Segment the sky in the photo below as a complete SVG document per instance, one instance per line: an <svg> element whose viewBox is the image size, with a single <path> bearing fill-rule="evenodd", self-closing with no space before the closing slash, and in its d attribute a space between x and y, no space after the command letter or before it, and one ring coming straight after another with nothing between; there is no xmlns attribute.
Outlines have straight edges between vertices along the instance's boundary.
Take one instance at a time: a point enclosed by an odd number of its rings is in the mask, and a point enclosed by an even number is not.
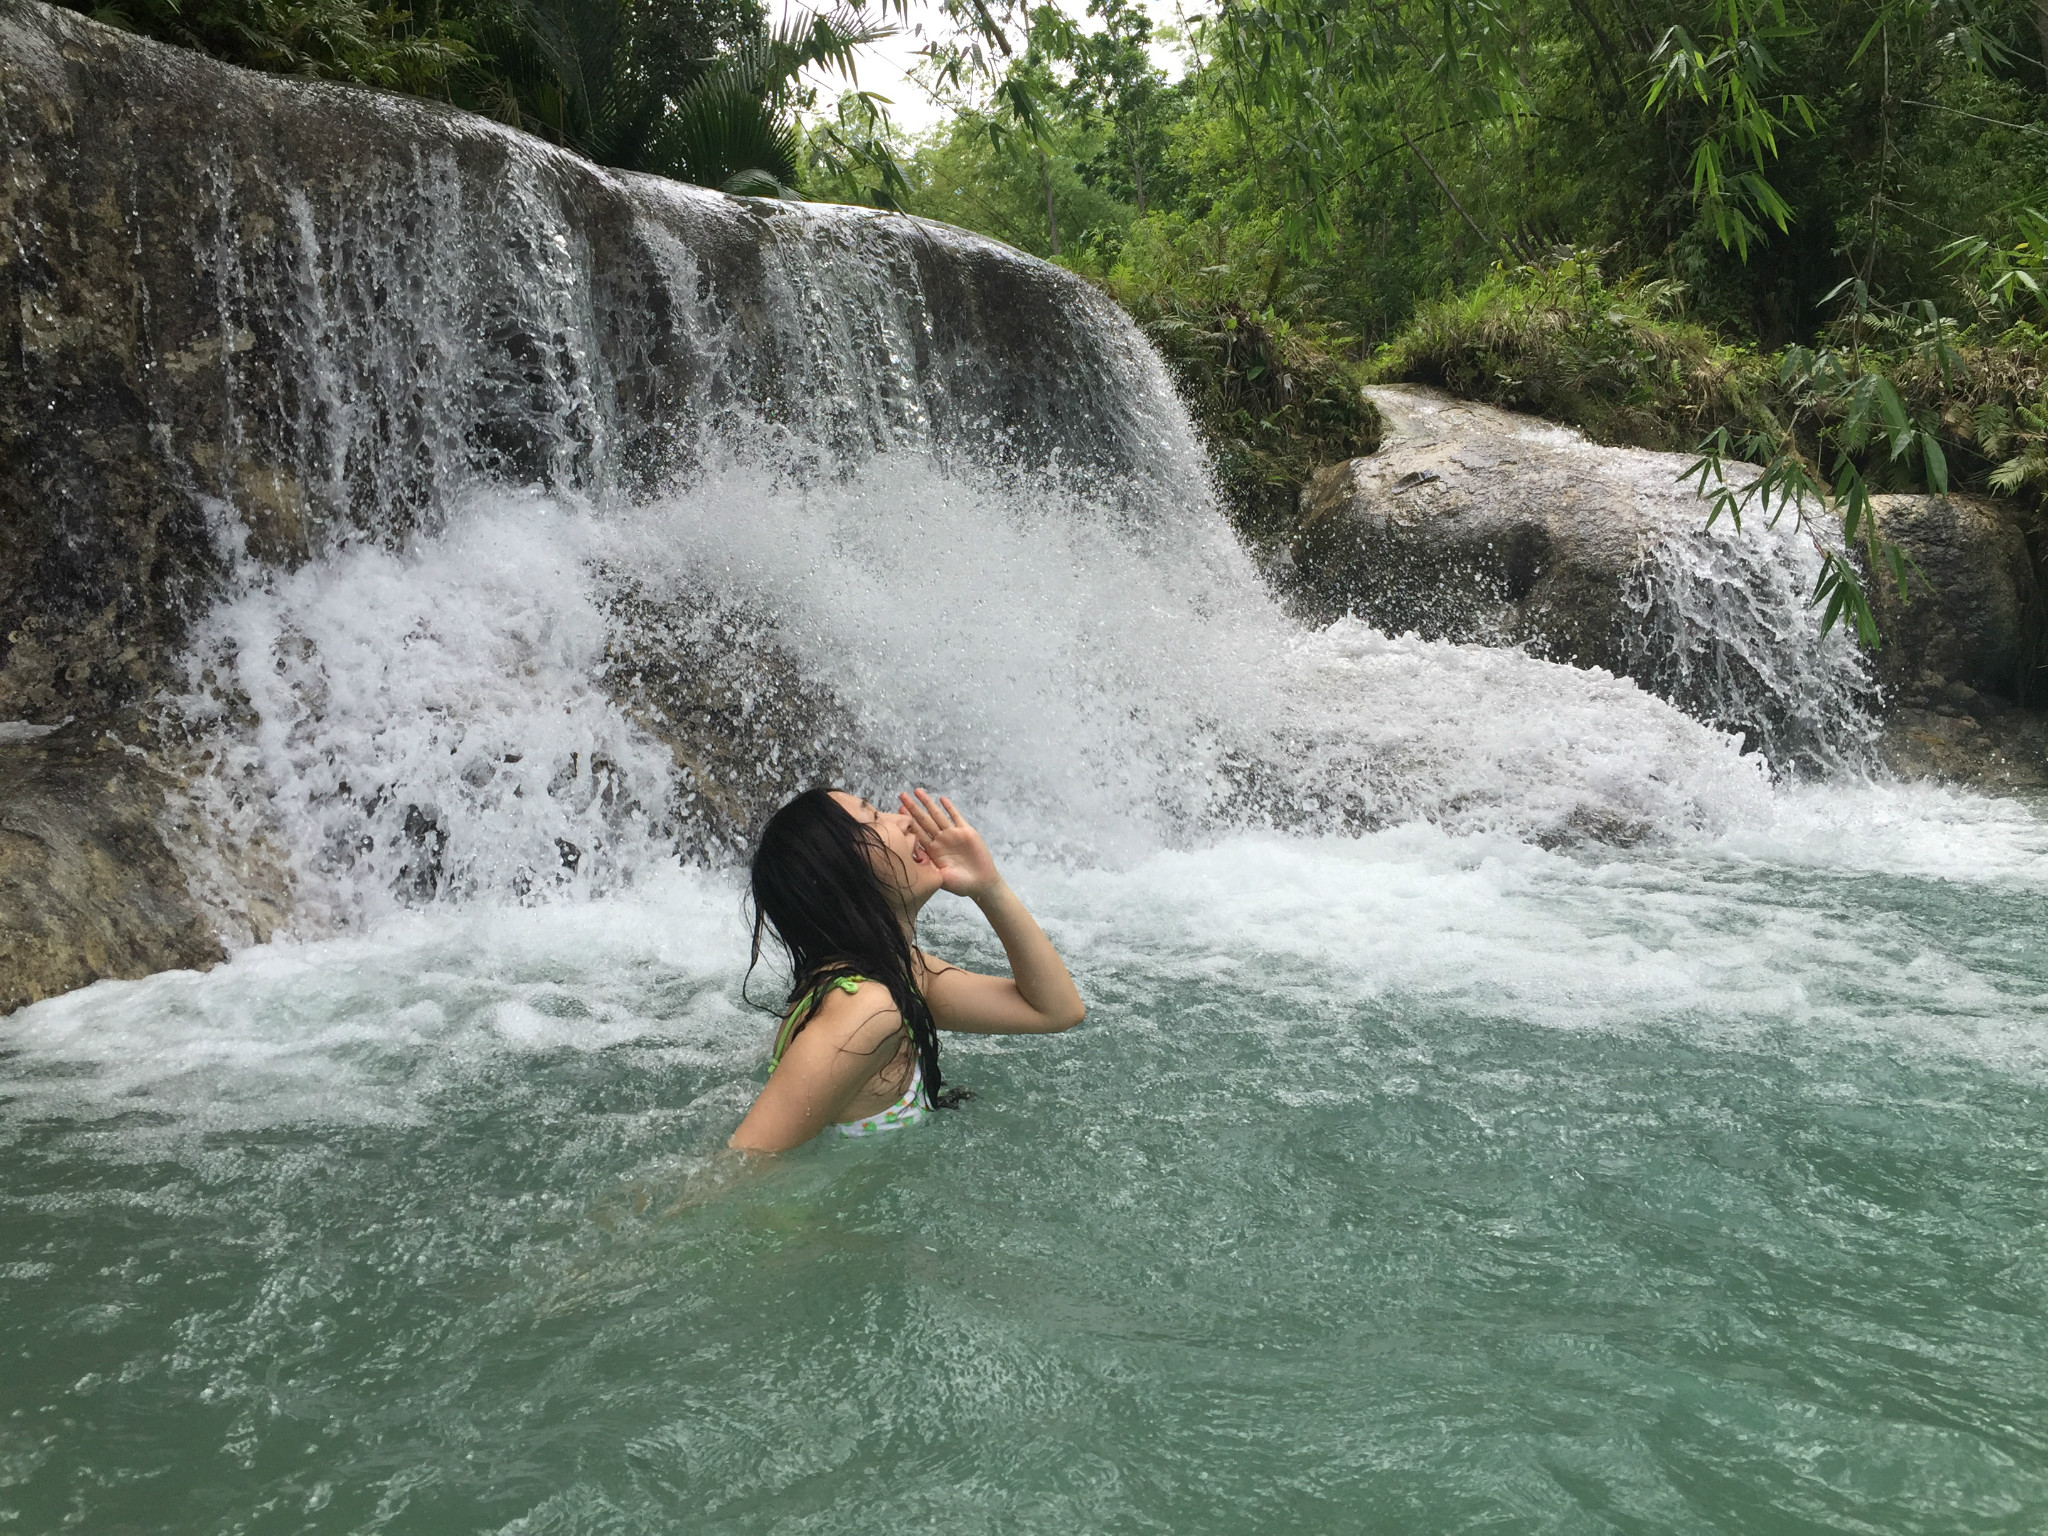
<svg viewBox="0 0 2048 1536"><path fill-rule="evenodd" d="M936 5L913 6L910 26L897 35L864 49L858 58L858 87L888 98L890 117L903 133L914 135L942 121L949 113L908 76L927 40L913 33L918 26L939 34L947 23ZM821 106L827 109L850 84L836 72L816 69L806 72L806 82L817 88ZM1180 0L1145 0L1145 8L1156 27L1174 24L1183 7ZM1184 64L1176 47L1155 43L1152 50L1155 63L1174 79L1184 73ZM1099 24L1085 14L1085 0L1060 0L1060 7L1085 31L1098 30ZM785 0L784 14L800 8Z"/></svg>

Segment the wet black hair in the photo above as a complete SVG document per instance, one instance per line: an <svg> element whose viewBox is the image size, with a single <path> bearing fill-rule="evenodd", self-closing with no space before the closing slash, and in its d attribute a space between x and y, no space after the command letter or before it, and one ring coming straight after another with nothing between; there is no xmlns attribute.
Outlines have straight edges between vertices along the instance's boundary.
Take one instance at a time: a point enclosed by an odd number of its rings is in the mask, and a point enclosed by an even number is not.
<svg viewBox="0 0 2048 1536"><path fill-rule="evenodd" d="M806 789L775 812L761 829L750 862L750 894L753 913L749 979L762 955L764 935L771 932L788 957L792 989L778 1013L785 1016L810 997L795 1027L799 1032L823 1002L826 989L838 978L858 976L885 985L912 1036L928 1098L934 1106L947 1107L965 1095L957 1089L942 1097L936 1025L917 984L912 944L876 870L876 862L895 857L869 823L860 821L835 800L827 787Z"/></svg>

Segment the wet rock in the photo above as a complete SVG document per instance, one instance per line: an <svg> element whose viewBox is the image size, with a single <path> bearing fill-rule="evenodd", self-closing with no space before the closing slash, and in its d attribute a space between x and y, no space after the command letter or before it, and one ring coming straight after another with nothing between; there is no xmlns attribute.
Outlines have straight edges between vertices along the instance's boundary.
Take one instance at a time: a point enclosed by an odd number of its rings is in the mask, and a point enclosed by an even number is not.
<svg viewBox="0 0 2048 1536"><path fill-rule="evenodd" d="M1969 707L1928 708L1916 705L1899 705L1888 712L1880 745L1885 764L1901 777L1930 779L1997 790L2031 790L2048 788L2048 720L2038 711L2011 706L1979 695Z"/></svg>
<svg viewBox="0 0 2048 1536"><path fill-rule="evenodd" d="M1544 658L1628 677L1703 721L1739 734L1781 770L1834 771L1866 751L1874 689L1844 636L1821 637L1804 601L1818 556L1789 526L1706 529L1706 505L1686 478L1689 456L1595 445L1571 429L1412 385L1371 390L1387 429L1378 453L1321 471L1305 495L1291 553L1302 608L1317 621L1352 612L1389 633L1415 632L1427 639L1522 648Z"/></svg>
<svg viewBox="0 0 2048 1536"><path fill-rule="evenodd" d="M1978 497L1887 495L1873 499L1879 526L1913 561L1905 600L1888 577L1870 585L1884 641L1877 664L1890 704L1882 746L1887 761L1902 775L2014 788L2048 785L2048 724L2037 709L2044 645L2043 596L2025 535L2007 505Z"/></svg>
<svg viewBox="0 0 2048 1536"><path fill-rule="evenodd" d="M1859 723L1843 712L1796 731L1797 650L1822 645L1803 603L1811 569L1775 598L1779 613L1761 628L1778 654L1746 653L1697 612L1659 618L1659 588L1681 543L1694 561L1724 560L1758 532L1705 531L1706 506L1683 479L1689 456L1599 447L1556 425L1411 386L1371 391L1389 427L1380 452L1321 471L1305 496L1291 552L1304 607L1319 620L1352 611L1382 628L1459 642L1523 646L1544 657L1627 675L1703 719L1741 731L1773 756L1828 758L1806 746L1818 734L1854 738ZM1870 583L1883 636L1866 702L1883 710L1878 753L1896 772L2013 789L2048 783L2048 727L2031 699L2044 658L2043 597L2025 536L2006 507L1983 498L1894 495L1875 499L1880 526L1915 562L1909 603L1887 582ZM1766 575L1751 546L1751 569L1733 572L1754 586ZM1782 558L1805 557L1803 548L1780 540Z"/></svg>
<svg viewBox="0 0 2048 1536"><path fill-rule="evenodd" d="M1679 457L1597 448L1569 429L1412 385L1368 390L1386 426L1378 452L1319 471L1306 492L1292 562L1309 606L1323 619L1351 611L1391 634L1413 630L1425 638L1525 647L1550 659L1626 673L1631 661L1624 638L1634 620L1625 598L1647 541L1661 535L1663 523L1642 505L1642 459L1669 459L1675 485Z"/></svg>
<svg viewBox="0 0 2048 1536"><path fill-rule="evenodd" d="M1913 561L1904 600L1891 579L1873 581L1871 596L1886 641L1880 655L1880 675L1902 705L1932 708L1957 686L2019 704L2028 701L2043 658L2044 603L2025 536L2008 506L1979 497L1890 495L1873 498L1879 529Z"/></svg>
<svg viewBox="0 0 2048 1536"><path fill-rule="evenodd" d="M663 593L623 580L605 603L608 631L605 678L608 691L638 725L670 748L679 769L670 815L686 857L718 863L740 855L769 813L797 792L814 785L864 783L861 736L848 709L802 669L772 623L703 589Z"/></svg>
<svg viewBox="0 0 2048 1536"><path fill-rule="evenodd" d="M111 735L76 725L36 739L0 742L0 1013L103 978L135 978L168 968L206 968L224 957L216 918L191 893L184 867L165 839L165 818L181 796L176 781Z"/></svg>
<svg viewBox="0 0 2048 1536"><path fill-rule="evenodd" d="M764 423L840 456L963 442L1020 465L1085 464L1112 486L1165 483L1156 402L1127 386L1134 367L1166 376L1112 303L1080 279L980 238L893 214L745 199L602 169L497 123L420 99L244 71L28 0L0 1L0 442L0 719L92 718L144 698L238 561L289 567L358 538L398 543L486 485L580 494L657 490L692 463L712 427Z"/></svg>

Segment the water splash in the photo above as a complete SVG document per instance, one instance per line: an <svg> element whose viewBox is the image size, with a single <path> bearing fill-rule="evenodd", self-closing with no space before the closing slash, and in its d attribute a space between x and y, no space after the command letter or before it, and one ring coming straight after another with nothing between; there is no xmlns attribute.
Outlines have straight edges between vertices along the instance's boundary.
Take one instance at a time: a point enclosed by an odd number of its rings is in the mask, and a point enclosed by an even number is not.
<svg viewBox="0 0 2048 1536"><path fill-rule="evenodd" d="M486 895L524 897L571 889L599 894L645 871L673 841L666 821L674 768L666 750L633 727L602 687L607 632L562 505L510 497L396 551L362 543L289 573L249 569L243 590L200 623L190 664L191 686L174 711L205 771L197 782L212 820L242 845L262 840L286 850L300 905L315 924L355 922L399 905Z"/></svg>
<svg viewBox="0 0 2048 1536"><path fill-rule="evenodd" d="M673 745L713 737L760 772L759 799L821 777L887 794L916 781L949 788L1010 846L1071 862L1126 862L1252 827L1358 832L1414 820L1553 843L1719 834L1768 814L1765 763L1624 680L1547 663L1515 651L1388 638L1353 620L1306 633L1287 618L1206 502L1134 521L1045 475L948 471L924 455L880 455L825 480L730 458L687 488L646 504L579 505L543 497L481 497L399 551L361 545L287 574L261 569L203 625L185 723L212 758L202 783L221 816L290 850L303 910L342 923L420 901L606 891L664 862L707 811ZM743 623L784 670L739 674L740 705L714 721L652 720L617 643L625 603L683 617L653 642L663 655L724 644Z"/></svg>

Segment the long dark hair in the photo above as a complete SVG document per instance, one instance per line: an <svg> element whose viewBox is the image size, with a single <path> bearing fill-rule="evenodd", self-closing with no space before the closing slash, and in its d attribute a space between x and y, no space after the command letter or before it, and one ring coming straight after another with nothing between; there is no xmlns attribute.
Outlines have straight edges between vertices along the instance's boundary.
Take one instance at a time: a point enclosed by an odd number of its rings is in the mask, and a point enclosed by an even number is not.
<svg viewBox="0 0 2048 1536"><path fill-rule="evenodd" d="M956 1090L942 1098L936 1026L916 980L915 959L908 935L875 869L875 861L892 857L870 824L858 821L822 787L805 790L774 813L763 826L750 862L750 889L753 918L749 978L762 956L764 933L771 932L788 957L793 982L780 1014L786 1015L812 994L796 1027L799 1032L823 1000L825 989L839 978L859 976L886 986L914 1041L926 1093L933 1106L948 1106L962 1095Z"/></svg>

